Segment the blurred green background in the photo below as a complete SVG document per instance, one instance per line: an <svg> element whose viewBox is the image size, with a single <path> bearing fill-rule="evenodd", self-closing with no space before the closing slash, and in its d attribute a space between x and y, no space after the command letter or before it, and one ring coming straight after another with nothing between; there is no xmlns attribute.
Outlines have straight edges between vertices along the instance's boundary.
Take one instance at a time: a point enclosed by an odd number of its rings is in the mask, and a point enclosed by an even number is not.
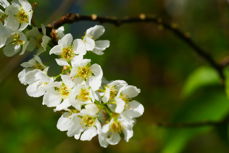
<svg viewBox="0 0 229 153"><path fill-rule="evenodd" d="M82 142L67 137L65 132L57 131L56 124L59 114L46 107L41 105L42 98L35 99L28 97L24 86L19 83L17 75L22 68L17 63L17 57L7 58L0 52L0 76L1 80L0 93L0 153L98 153L102 152L107 153L201 153L229 153L228 124L216 128L212 127L198 128L171 128L155 127L154 122L188 122L208 120L220 120L229 114L229 101L215 71L208 67L204 61L200 58L185 44L171 33L154 24L134 24L117 27L105 24L106 32L103 38L111 41L111 47L105 51L103 56L88 55L93 61L102 65L105 77L109 80L123 79L129 83L138 86L142 91L138 99L145 107L145 113L137 122L134 128L134 136L129 143L122 141L117 146L109 146L106 150L100 147L96 138L89 142ZM103 16L135 16L141 13L156 14L169 21L174 21L183 30L189 32L192 38L218 61L229 55L229 3L225 0L203 0L199 1L187 0L66 0L30 0L38 3L35 10L34 21L36 25L46 24L69 12L89 15L93 13ZM66 31L73 33L75 37L81 37L86 29L98 23L86 22L81 22L66 26Z"/></svg>

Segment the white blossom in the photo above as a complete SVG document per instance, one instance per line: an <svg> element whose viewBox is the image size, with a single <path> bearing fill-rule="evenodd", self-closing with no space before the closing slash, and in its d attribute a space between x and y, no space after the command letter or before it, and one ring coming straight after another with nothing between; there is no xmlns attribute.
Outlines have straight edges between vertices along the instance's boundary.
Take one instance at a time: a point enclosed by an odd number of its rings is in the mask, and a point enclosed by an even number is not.
<svg viewBox="0 0 229 153"><path fill-rule="evenodd" d="M119 91L122 87L127 86L127 83L125 81L121 80L116 80L114 81L113 81L109 83L105 86L105 90L103 94L102 95L102 100L105 104L106 103L109 101L115 100L114 99L117 95Z"/></svg>
<svg viewBox="0 0 229 153"><path fill-rule="evenodd" d="M80 56L76 58L72 61L72 69L70 75L78 85L80 83L84 81L94 90L94 91L100 88L103 74L102 70L100 66L101 65L95 64L91 64L91 60L89 59L83 59L82 56Z"/></svg>
<svg viewBox="0 0 229 153"><path fill-rule="evenodd" d="M139 88L127 84L124 80L119 80L108 82L104 81L102 69L100 65L92 63L90 59L85 59L84 55L89 51L93 52L98 55L102 55L104 50L109 47L110 43L108 40L97 40L105 31L103 26L97 25L88 29L82 39L73 39L71 33L64 35L64 26L52 31L51 35L53 39L58 41L57 46L50 43L51 38L47 36L45 26L42 26L42 32L38 28L33 26L30 30L25 30L27 26L31 24L32 12L31 5L25 0L12 1L12 4L5 0L0 0L0 4L4 10L0 10L0 33L2 37L0 39L0 46L6 56L12 56L20 52L22 55L26 50L31 51L36 51L35 56L28 61L21 64L23 69L18 75L19 80L22 84L27 85L26 91L30 97L43 97L42 104L52 108L56 111L64 112L57 122L57 128L61 131L66 131L69 137L73 137L78 140L89 141L94 137L98 135L99 142L102 147L118 144L123 137L126 142L133 136L133 127L136 118L141 116L144 112L144 106L134 99L140 92ZM55 59L57 65L62 66L62 71L54 76L49 76L48 73L49 68L42 61L40 57L41 53L47 49L47 47L51 47L49 54L54 54L58 56Z"/></svg>
<svg viewBox="0 0 229 153"><path fill-rule="evenodd" d="M137 101L134 100L126 104L126 106L122 114L127 118L132 119L139 117L144 113L144 108L142 104L141 104Z"/></svg>
<svg viewBox="0 0 229 153"><path fill-rule="evenodd" d="M65 75L61 75L61 79L62 81L57 82L53 82L50 86L50 87L47 91L43 98L43 105L47 105L49 107L55 107L55 111L66 110L71 104L69 100L69 98L71 94L73 88L75 84L71 79L69 76Z"/></svg>
<svg viewBox="0 0 229 153"><path fill-rule="evenodd" d="M30 73L27 75L27 80L25 81L27 81L29 85L26 90L29 96L34 97L40 97L44 95L47 91L54 80L53 78L48 76L47 73L47 72L35 69L36 70L34 70Z"/></svg>
<svg viewBox="0 0 229 153"><path fill-rule="evenodd" d="M110 122L104 125L99 132L99 137L98 135L100 145L103 147L107 147L110 143L110 145L114 145L118 144L122 137L121 138L122 133L124 136L124 140L128 142L129 140L133 135L133 131L132 129L134 124L134 120L127 119L121 115L119 117L115 119L113 117L110 121Z"/></svg>
<svg viewBox="0 0 229 153"><path fill-rule="evenodd" d="M123 112L124 109L127 103L132 102L132 99L137 96L140 92L140 91L141 90L136 87L131 85L127 85L127 86L122 87L119 91L116 97L115 96L114 105L116 105L115 110L113 110L117 113L119 113ZM113 105L112 103L111 105Z"/></svg>
<svg viewBox="0 0 229 153"><path fill-rule="evenodd" d="M25 85L29 84L28 81L28 79L26 79L31 77L29 76L33 77L34 75L32 71L32 70L36 70L47 71L47 67L44 65L39 56L34 56L33 58L28 61L21 64L21 65L24 69L18 74L19 81L23 84Z"/></svg>
<svg viewBox="0 0 229 153"><path fill-rule="evenodd" d="M105 86L105 91L101 94L102 96L102 100L104 103L108 103L109 108L113 111L117 113L121 113L129 102L132 102L132 99L137 96L140 92L140 88L139 90L137 87L129 85L124 81L120 80L116 80L109 83Z"/></svg>
<svg viewBox="0 0 229 153"><path fill-rule="evenodd" d="M104 27L100 25L95 25L97 26L92 27L87 30L83 39L77 39L79 45L81 49L86 54L87 51L91 51L98 55L102 55L104 50L110 46L110 41L106 40L96 40L105 33L105 29Z"/></svg>
<svg viewBox="0 0 229 153"><path fill-rule="evenodd" d="M99 110L95 104L89 104L87 105L86 105L84 109L83 109L78 113L66 113L62 115L58 121L57 126L57 128L61 131L67 131L67 135L70 136L74 136L75 139L79 139L83 141L89 141L95 136L98 134L98 131L101 127L101 125L97 118L97 114L99 111Z"/></svg>
<svg viewBox="0 0 229 153"><path fill-rule="evenodd" d="M28 49L26 50L33 51L36 49L38 50L38 53L40 53L44 51L46 51L47 46L51 39L50 37L46 35L46 30L43 24L42 26L42 33L39 31L37 27L34 27L30 30L26 32L26 34L28 38L29 43L28 45Z"/></svg>
<svg viewBox="0 0 229 153"><path fill-rule="evenodd" d="M59 27L57 30L54 31L55 38L58 40L64 37L64 30L65 32L64 26Z"/></svg>
<svg viewBox="0 0 229 153"><path fill-rule="evenodd" d="M81 83L76 85L73 90L72 95L70 97L71 105L78 109L81 109L82 106L88 104L92 103L97 99L98 99L96 94L95 91L92 90L90 86L89 86L84 82Z"/></svg>
<svg viewBox="0 0 229 153"><path fill-rule="evenodd" d="M6 41L5 45L3 49L3 53L7 56L9 57L13 56L18 53L20 52L21 56L26 51L28 43L27 40L26 36L21 32L13 32L15 33L11 33L11 34Z"/></svg>
<svg viewBox="0 0 229 153"><path fill-rule="evenodd" d="M28 1L24 0L17 0L19 1L14 1L7 7L6 8L5 12L7 16L5 20L5 26L13 31L23 31L27 26L31 24L31 21L33 12L31 4Z"/></svg>
<svg viewBox="0 0 229 153"><path fill-rule="evenodd" d="M78 41L74 40L73 42L73 36L70 34L66 34L65 36L58 41L58 45L54 46L50 51L50 54L54 54L60 56L60 58L56 59L57 64L61 66L65 66L69 65L69 64L74 57L81 54L81 50L79 48Z"/></svg>

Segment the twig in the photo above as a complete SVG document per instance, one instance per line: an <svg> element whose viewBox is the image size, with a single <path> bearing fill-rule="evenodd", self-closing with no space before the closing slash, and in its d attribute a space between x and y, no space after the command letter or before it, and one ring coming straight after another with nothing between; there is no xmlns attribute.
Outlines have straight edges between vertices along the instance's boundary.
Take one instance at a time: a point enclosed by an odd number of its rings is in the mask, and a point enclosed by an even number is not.
<svg viewBox="0 0 229 153"><path fill-rule="evenodd" d="M144 14L140 14L139 16L135 17L127 17L123 18L111 17L106 17L98 16L94 14L89 16L76 14L71 13L64 16L63 16L58 20L47 26L48 28L52 29L56 29L61 26L65 24L70 24L75 22L84 21L90 21L102 23L107 23L112 24L118 26L120 26L124 24L141 23L153 23L159 25L172 32L179 38L189 45L196 53L198 55L206 61L216 70L223 81L224 81L225 77L223 73L223 66L222 66L214 60L212 56L204 50L193 41L188 34L178 29L177 25L172 23L172 24L165 21L155 16L148 16Z"/></svg>

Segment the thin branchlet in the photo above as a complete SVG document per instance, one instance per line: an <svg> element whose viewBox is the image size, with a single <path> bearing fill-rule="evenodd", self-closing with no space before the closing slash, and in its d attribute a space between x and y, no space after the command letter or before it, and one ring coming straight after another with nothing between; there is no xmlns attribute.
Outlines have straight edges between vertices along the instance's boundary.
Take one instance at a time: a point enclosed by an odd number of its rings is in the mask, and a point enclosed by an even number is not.
<svg viewBox="0 0 229 153"><path fill-rule="evenodd" d="M102 23L100 24L107 23L112 24L116 26L120 26L124 24L143 23L153 23L158 25L170 31L175 34L178 38L185 42L189 47L193 49L193 51L211 65L218 73L222 80L224 82L225 78L223 71L224 66L223 66L215 61L213 57L207 52L193 41L190 36L187 32L184 32L179 29L177 24L167 22L160 18L153 15L151 15L141 14L135 17L125 17L121 18L104 16L97 16L96 14L88 15L83 15L70 13L64 16L63 16L59 19L48 25L47 28L52 29L56 29L64 25L65 24L71 24L75 22L84 21L88 21L97 22Z"/></svg>

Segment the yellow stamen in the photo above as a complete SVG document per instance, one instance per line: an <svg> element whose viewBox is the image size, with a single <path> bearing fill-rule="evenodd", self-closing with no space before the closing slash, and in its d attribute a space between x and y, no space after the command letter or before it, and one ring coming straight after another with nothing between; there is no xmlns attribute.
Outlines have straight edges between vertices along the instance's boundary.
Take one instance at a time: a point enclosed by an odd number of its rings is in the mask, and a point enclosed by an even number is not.
<svg viewBox="0 0 229 153"><path fill-rule="evenodd" d="M27 13L26 13L24 9L21 8L17 14L16 13L16 17L20 24L21 22L21 24L24 23L29 23L29 17Z"/></svg>
<svg viewBox="0 0 229 153"><path fill-rule="evenodd" d="M10 42L14 45L22 45L26 42L22 40L20 40L20 35L16 33L17 34L13 34L12 37L12 42Z"/></svg>
<svg viewBox="0 0 229 153"><path fill-rule="evenodd" d="M81 124L87 127L89 127L93 126L95 122L95 118L91 116L87 115L83 116L82 119Z"/></svg>
<svg viewBox="0 0 229 153"><path fill-rule="evenodd" d="M67 60L68 61L70 61L75 55L73 51L72 47L67 47L62 49L61 57Z"/></svg>
<svg viewBox="0 0 229 153"><path fill-rule="evenodd" d="M118 92L118 90L114 87L116 86L111 86L110 89L110 100L112 100L117 96Z"/></svg>
<svg viewBox="0 0 229 153"><path fill-rule="evenodd" d="M129 96L122 94L121 93L120 97L124 102L128 103L130 100L131 99L127 97Z"/></svg>
<svg viewBox="0 0 229 153"><path fill-rule="evenodd" d="M76 76L75 75L76 78L79 77L85 80L86 80L90 77L92 76L92 72L89 65L85 65L87 66L83 66L78 68Z"/></svg>
<svg viewBox="0 0 229 153"><path fill-rule="evenodd" d="M63 84L57 89L60 94L65 98L67 98L69 96L70 92L70 91L66 85L64 84Z"/></svg>
<svg viewBox="0 0 229 153"><path fill-rule="evenodd" d="M90 94L88 90L89 89L84 88L86 89L81 89L79 95L77 96L77 100L78 99L83 102L85 102L89 100L90 100L90 96L89 98Z"/></svg>
<svg viewBox="0 0 229 153"><path fill-rule="evenodd" d="M115 121L110 125L110 131L116 133L121 133L122 131L122 127L120 123L121 122Z"/></svg>

